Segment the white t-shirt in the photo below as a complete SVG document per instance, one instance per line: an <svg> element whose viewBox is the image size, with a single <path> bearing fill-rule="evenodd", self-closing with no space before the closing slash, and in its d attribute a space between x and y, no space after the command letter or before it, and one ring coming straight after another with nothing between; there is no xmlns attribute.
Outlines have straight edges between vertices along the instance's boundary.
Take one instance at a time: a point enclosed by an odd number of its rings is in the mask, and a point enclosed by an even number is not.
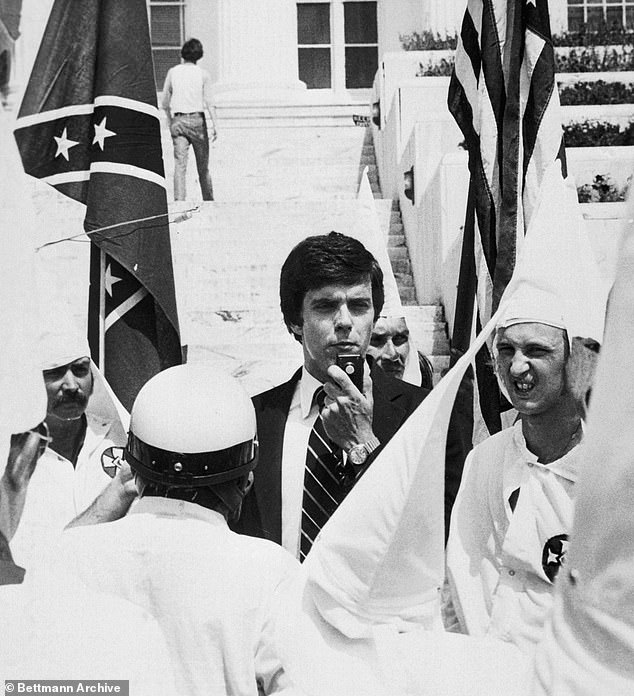
<svg viewBox="0 0 634 696"><path fill-rule="evenodd" d="M211 104L211 79L208 73L196 64L185 62L171 68L168 72L164 86L164 105L169 94L169 105L172 115L176 113L185 113L204 112L205 104Z"/></svg>

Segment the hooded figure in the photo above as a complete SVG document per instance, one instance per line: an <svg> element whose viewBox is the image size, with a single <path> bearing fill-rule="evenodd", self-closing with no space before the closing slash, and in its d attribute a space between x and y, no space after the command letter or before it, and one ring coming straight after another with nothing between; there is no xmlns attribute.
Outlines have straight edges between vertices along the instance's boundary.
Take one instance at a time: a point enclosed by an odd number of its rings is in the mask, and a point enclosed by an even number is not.
<svg viewBox="0 0 634 696"><path fill-rule="evenodd" d="M45 314L49 326L44 330L39 346L40 364L47 390L48 401L46 418L52 441L39 459L25 492L24 507L18 527L5 530L16 562L27 569L40 562L45 550L66 525L92 505L97 497L109 486L107 501L125 497L125 509L116 513L124 514L134 497L126 489L116 451L126 444L128 416L92 360L87 342L75 327L64 305L57 304ZM107 519L103 515L108 510L102 509L100 520Z"/></svg>
<svg viewBox="0 0 634 696"><path fill-rule="evenodd" d="M570 361L574 335L602 340L606 295L575 202L570 199L575 194L552 167L544 184L545 194L533 219L533 251L503 296L492 346L499 386L520 415L514 425L482 442L469 454L453 513L447 550L447 575L452 599L446 610L454 609L460 631L476 636L493 636L513 643L529 655L541 638L545 621L551 610L554 580L566 558L572 520L574 489L582 455L583 423L578 391L572 388L571 367L586 368L586 361ZM539 238L548 242L548 251L535 255ZM548 231L557 230L556 239ZM580 346L575 342L575 356Z"/></svg>

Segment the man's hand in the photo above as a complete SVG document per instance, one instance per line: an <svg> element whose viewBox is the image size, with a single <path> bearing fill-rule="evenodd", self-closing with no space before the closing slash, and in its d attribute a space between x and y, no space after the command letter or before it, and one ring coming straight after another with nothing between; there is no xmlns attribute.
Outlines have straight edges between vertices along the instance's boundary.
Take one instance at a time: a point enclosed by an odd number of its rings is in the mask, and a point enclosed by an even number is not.
<svg viewBox="0 0 634 696"><path fill-rule="evenodd" d="M324 390L327 396L322 414L325 430L330 439L343 449L349 451L353 446L370 441L374 436L372 428L373 401L372 394L372 380L367 374L364 378L363 393L359 392L350 379L340 367L333 365L328 368L328 375L332 381L324 383Z"/></svg>
<svg viewBox="0 0 634 696"><path fill-rule="evenodd" d="M122 459L120 466L115 476L87 509L71 521L66 528L96 524L113 521L125 516L137 495L137 491L130 465Z"/></svg>
<svg viewBox="0 0 634 696"><path fill-rule="evenodd" d="M4 476L11 487L16 490L26 488L35 469L37 461L43 452L48 441L47 429L44 423L31 431L11 436L10 449Z"/></svg>
<svg viewBox="0 0 634 696"><path fill-rule="evenodd" d="M9 541L13 538L18 526L23 510L29 482L32 476L39 458L43 452L48 441L47 430L45 424L41 424L37 428L27 432L12 436L9 454L4 474L0 480L0 529Z"/></svg>

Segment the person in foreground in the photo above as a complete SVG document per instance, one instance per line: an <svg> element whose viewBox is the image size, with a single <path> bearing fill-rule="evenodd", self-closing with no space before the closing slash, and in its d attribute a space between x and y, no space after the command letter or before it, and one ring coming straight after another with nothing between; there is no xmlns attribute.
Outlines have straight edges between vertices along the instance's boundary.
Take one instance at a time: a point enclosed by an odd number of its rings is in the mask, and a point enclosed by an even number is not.
<svg viewBox="0 0 634 696"><path fill-rule="evenodd" d="M278 544L233 534L227 527L227 520L238 515L257 462L255 415L249 397L234 379L205 366L187 365L170 368L153 377L140 391L132 409L129 437L125 456L133 471L140 498L127 517L113 522L67 529L56 552L59 561L92 590L113 594L146 609L158 623L167 642L178 694L239 694L276 693L288 687L281 666L262 638L261 631L276 587L299 566Z"/></svg>
<svg viewBox="0 0 634 696"><path fill-rule="evenodd" d="M513 427L503 430L477 446L467 458L463 478L452 516L447 553L447 574L453 606L460 630L474 636L490 635L515 644L529 654L541 637L544 623L552 606L553 583L565 560L572 521L574 491L582 450L584 401L572 387L571 345L562 313L562 302L556 294L538 290L528 284L519 287L510 300L498 324L494 343L495 369L503 391L520 416Z"/></svg>
<svg viewBox="0 0 634 696"><path fill-rule="evenodd" d="M0 531L0 623L4 629L0 646L0 680L4 679L9 693L9 683L19 691L12 679L74 679L127 680L132 693L142 696L170 696L175 692L166 645L156 622L147 612L132 604L108 594L92 592L62 567L42 581L37 574L43 569L41 563L27 572L14 562L10 545ZM13 486L4 489L0 501L0 516L11 519L14 528L19 529L23 498L34 470L48 440L44 423L12 438L4 476ZM146 658L149 653L153 658L151 665Z"/></svg>

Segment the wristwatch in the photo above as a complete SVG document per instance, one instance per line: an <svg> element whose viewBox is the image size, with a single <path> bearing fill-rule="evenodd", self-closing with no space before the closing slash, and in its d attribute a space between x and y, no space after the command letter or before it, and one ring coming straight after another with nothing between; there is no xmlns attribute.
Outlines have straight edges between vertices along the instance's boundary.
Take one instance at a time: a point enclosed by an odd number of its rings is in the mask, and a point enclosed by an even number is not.
<svg viewBox="0 0 634 696"><path fill-rule="evenodd" d="M362 444L354 445L347 453L348 458L354 466L362 466L366 461L370 454L379 447L380 443L379 439L375 436L368 441Z"/></svg>

